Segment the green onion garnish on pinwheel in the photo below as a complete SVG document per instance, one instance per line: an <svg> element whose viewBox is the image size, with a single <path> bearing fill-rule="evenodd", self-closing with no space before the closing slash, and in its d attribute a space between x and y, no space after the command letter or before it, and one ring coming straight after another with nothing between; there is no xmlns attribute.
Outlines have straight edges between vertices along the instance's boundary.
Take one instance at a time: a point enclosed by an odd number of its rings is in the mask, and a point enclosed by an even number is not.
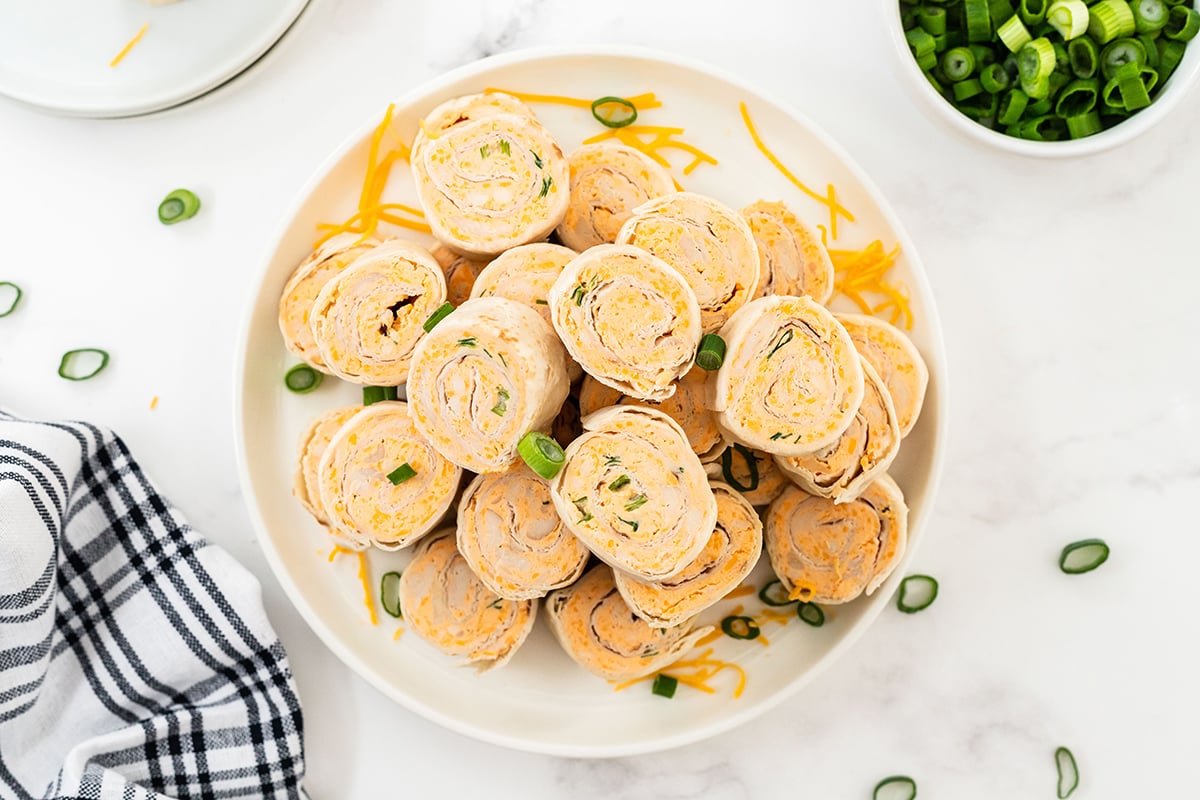
<svg viewBox="0 0 1200 800"><path fill-rule="evenodd" d="M427 333L433 330L433 328L454 310L454 304L447 302L441 306L423 323L422 327Z"/></svg>
<svg viewBox="0 0 1200 800"><path fill-rule="evenodd" d="M387 475L388 480L395 486L397 486L416 476L418 474L411 465L405 462Z"/></svg>
<svg viewBox="0 0 1200 800"><path fill-rule="evenodd" d="M548 480L554 478L561 469L564 461L564 452L561 446L551 437L540 432L533 431L526 434L518 443L518 453L525 462L535 473Z"/></svg>
<svg viewBox="0 0 1200 800"><path fill-rule="evenodd" d="M714 371L720 368L726 351L726 345L723 339L717 334L710 333L704 335L701 340L695 363L700 368L707 371Z"/></svg>
<svg viewBox="0 0 1200 800"><path fill-rule="evenodd" d="M1103 540L1095 538L1072 542L1064 547L1060 556L1059 563L1061 571L1067 574L1080 574L1092 571L1101 565L1109 558L1109 547Z"/></svg>
<svg viewBox="0 0 1200 800"><path fill-rule="evenodd" d="M58 375L66 380L79 381L87 380L95 376L105 369L109 361L109 354L104 350L92 348L70 350L62 356L58 370Z"/></svg>
<svg viewBox="0 0 1200 800"><path fill-rule="evenodd" d="M296 364L285 373L284 382L287 389L295 394L305 394L313 391L321 385L323 377L321 373L306 364Z"/></svg>
<svg viewBox="0 0 1200 800"><path fill-rule="evenodd" d="M759 474L757 460L752 452L747 448L738 443L734 443L722 453L720 458L723 477L726 483L741 492L751 492L758 488L759 482ZM749 475L747 483L743 484L738 481L732 470L733 464L733 456L735 452L742 457L747 467Z"/></svg>
<svg viewBox="0 0 1200 800"><path fill-rule="evenodd" d="M377 402L398 400L398 389L394 386L364 386L362 390L363 406L369 406Z"/></svg>

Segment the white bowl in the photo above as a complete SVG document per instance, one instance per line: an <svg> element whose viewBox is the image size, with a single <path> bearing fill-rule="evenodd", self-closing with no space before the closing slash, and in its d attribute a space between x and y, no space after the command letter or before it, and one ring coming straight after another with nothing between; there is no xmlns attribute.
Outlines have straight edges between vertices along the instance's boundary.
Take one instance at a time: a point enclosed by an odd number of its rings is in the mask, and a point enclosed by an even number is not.
<svg viewBox="0 0 1200 800"><path fill-rule="evenodd" d="M909 549L895 573L873 596L827 610L827 623L817 630L794 620L784 628L769 624L770 647L726 638L714 643L719 657L742 664L749 678L743 697L732 699L732 674L720 675L715 696L682 689L671 702L653 696L645 683L621 693L575 665L560 648L542 619L507 667L481 675L455 666L409 631L398 642L391 639L397 622L381 614L378 626L369 623L353 557L328 563L329 538L290 495L297 437L308 421L328 409L361 401L360 389L331 379L311 395L286 392L281 377L295 359L286 352L276 324L279 292L296 264L312 247L318 221L347 218L357 202L370 135L379 116L353 127L349 139L316 172L282 220L248 304L235 378L238 457L244 495L268 562L296 608L327 645L354 671L409 709L451 729L500 745L563 756L619 756L675 747L727 730L780 702L841 656L888 604L929 520L947 439L946 363L937 312L919 257L889 205L870 180L828 136L796 112L747 85L692 61L631 48L571 48L508 53L460 68L396 100L395 124L404 137L415 134L420 117L445 99L490 87L588 97L656 91L665 106L644 113L641 123L684 126L688 141L714 154L720 162L679 177L689 189L713 195L737 208L758 198L785 199L799 214L821 223L821 208L789 184L755 149L742 125L738 103L745 100L763 137L796 174L818 185L836 183L840 201L857 215L855 224L843 223L838 246L859 248L878 238L902 248L895 270L911 289L915 325L910 335L928 363L931 380L922 415L890 471L903 488L909 505ZM538 115L566 150L601 130L587 110L537 105ZM403 568L408 554L373 551L367 556L372 588L386 570ZM390 176L387 199L414 202L410 170L398 169ZM757 599L725 600L701 620L720 620L738 602L756 609ZM770 578L765 557L752 577L759 588Z"/></svg>
<svg viewBox="0 0 1200 800"><path fill-rule="evenodd" d="M981 143L1021 155L1051 158L1085 156L1102 152L1127 143L1157 124L1175 108L1200 77L1200 37L1190 42L1182 61L1152 104L1112 128L1081 139L1051 142L1020 139L985 127L961 113L936 91L923 74L909 48L902 25L899 0L882 0L884 8L883 16L901 64L900 71L907 86L927 104L937 116L952 128Z"/></svg>

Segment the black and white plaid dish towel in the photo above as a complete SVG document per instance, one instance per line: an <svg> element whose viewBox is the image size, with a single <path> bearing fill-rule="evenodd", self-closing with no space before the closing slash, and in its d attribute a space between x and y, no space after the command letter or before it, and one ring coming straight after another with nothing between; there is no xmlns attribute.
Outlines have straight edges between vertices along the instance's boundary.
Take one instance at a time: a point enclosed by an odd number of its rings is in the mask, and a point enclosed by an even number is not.
<svg viewBox="0 0 1200 800"><path fill-rule="evenodd" d="M0 412L0 798L276 798L299 797L303 768L301 713L286 655L264 612L258 581L223 550L207 544L156 491L117 435L83 423L35 423Z"/></svg>

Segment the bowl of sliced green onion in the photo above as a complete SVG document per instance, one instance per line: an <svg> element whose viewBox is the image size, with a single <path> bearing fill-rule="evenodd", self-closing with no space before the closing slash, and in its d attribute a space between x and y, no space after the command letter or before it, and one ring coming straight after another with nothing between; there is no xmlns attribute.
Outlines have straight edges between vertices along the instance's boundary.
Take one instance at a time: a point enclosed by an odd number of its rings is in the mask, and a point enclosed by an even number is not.
<svg viewBox="0 0 1200 800"><path fill-rule="evenodd" d="M884 0L894 39L912 88L951 126L980 141L1020 154L1047 157L1089 155L1125 143L1156 124L1176 106L1200 73L1200 15L1195 0Z"/></svg>

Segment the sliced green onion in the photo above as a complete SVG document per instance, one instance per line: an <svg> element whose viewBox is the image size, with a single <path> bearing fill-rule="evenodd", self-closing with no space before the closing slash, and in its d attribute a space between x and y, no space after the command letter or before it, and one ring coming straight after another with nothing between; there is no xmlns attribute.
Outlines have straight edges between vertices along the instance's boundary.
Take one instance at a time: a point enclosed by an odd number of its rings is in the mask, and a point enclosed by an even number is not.
<svg viewBox="0 0 1200 800"><path fill-rule="evenodd" d="M609 128L621 128L630 125L637 120L638 113L634 104L626 99L613 96L606 96L593 101L591 108L592 114L597 121ZM607 113L601 113L601 109L608 109Z"/></svg>
<svg viewBox="0 0 1200 800"><path fill-rule="evenodd" d="M554 478L562 468L564 460L564 452L560 445L551 437L538 431L530 431L518 442L518 453L530 468L540 476L548 480Z"/></svg>
<svg viewBox="0 0 1200 800"><path fill-rule="evenodd" d="M797 610L797 614L800 620L813 627L822 627L825 621L825 616L823 611L817 604L810 602L799 602Z"/></svg>
<svg viewBox="0 0 1200 800"><path fill-rule="evenodd" d="M0 312L0 318L8 316L15 310L23 295L21 288L14 283L6 281L0 282L0 295L7 294L11 295L11 299L5 307Z"/></svg>
<svg viewBox="0 0 1200 800"><path fill-rule="evenodd" d="M905 37L914 56L919 59L923 56L935 53L936 43L932 35L922 29L914 29L905 32Z"/></svg>
<svg viewBox="0 0 1200 800"><path fill-rule="evenodd" d="M508 391L502 387L497 387L497 393L498 399L495 405L492 407L491 412L499 416L504 416L507 410L507 402L510 398Z"/></svg>
<svg viewBox="0 0 1200 800"><path fill-rule="evenodd" d="M968 79L953 84L953 93L956 100L960 102L971 98L983 93L984 91L982 83L977 79Z"/></svg>
<svg viewBox="0 0 1200 800"><path fill-rule="evenodd" d="M388 479L395 487L416 476L417 472L407 461L386 475Z"/></svg>
<svg viewBox="0 0 1200 800"><path fill-rule="evenodd" d="M1025 118L1028 121L1037 118L1043 117L1051 112L1053 108L1053 102L1051 98L1047 97L1035 101L1027 106Z"/></svg>
<svg viewBox="0 0 1200 800"><path fill-rule="evenodd" d="M1019 8L1019 13L1022 21L1028 26L1033 26L1044 22L1048 9L1047 0L1021 0Z"/></svg>
<svg viewBox="0 0 1200 800"><path fill-rule="evenodd" d="M1153 92L1159 80L1158 71L1148 66L1143 66L1139 71L1147 92Z"/></svg>
<svg viewBox="0 0 1200 800"><path fill-rule="evenodd" d="M873 800L914 800L917 796L917 789L915 781L907 776L890 776L879 782L876 786L873 793Z"/></svg>
<svg viewBox="0 0 1200 800"><path fill-rule="evenodd" d="M73 381L83 381L96 376L107 366L110 357L106 351L94 348L83 348L69 351L62 356L58 370L58 375L65 379Z"/></svg>
<svg viewBox="0 0 1200 800"><path fill-rule="evenodd" d="M994 63L987 66L981 74L980 81L985 91L994 95L1004 91L1010 85L1010 79L1007 72L1002 64Z"/></svg>
<svg viewBox="0 0 1200 800"><path fill-rule="evenodd" d="M1163 33L1167 38L1177 41L1186 42L1192 40L1200 31L1200 13L1194 9L1179 5L1171 7L1167 23L1163 29Z"/></svg>
<svg viewBox="0 0 1200 800"><path fill-rule="evenodd" d="M937 52L931 52L924 55L916 57L916 61L919 67L923 70L933 70L938 64Z"/></svg>
<svg viewBox="0 0 1200 800"><path fill-rule="evenodd" d="M742 640L752 640L758 638L761 632L759 627L753 618L745 616L730 616L723 619L720 624L721 629L724 634L732 638Z"/></svg>
<svg viewBox="0 0 1200 800"><path fill-rule="evenodd" d="M652 694L668 698L673 698L676 692L678 684L678 680L674 677L663 674L659 674L655 678L652 684Z"/></svg>
<svg viewBox="0 0 1200 800"><path fill-rule="evenodd" d="M1118 70L1113 79L1117 81L1123 107L1129 111L1141 110L1151 104L1147 86L1142 76L1140 67L1138 67L1135 74L1128 74L1127 69L1134 65L1127 65Z"/></svg>
<svg viewBox="0 0 1200 800"><path fill-rule="evenodd" d="M1067 42L1085 34L1088 28L1089 14L1088 9L1083 0L1053 0L1047 12L1046 20L1062 37Z"/></svg>
<svg viewBox="0 0 1200 800"><path fill-rule="evenodd" d="M431 332L438 323L439 323L454 310L454 304L447 302L441 306L424 322L422 326L426 333Z"/></svg>
<svg viewBox="0 0 1200 800"><path fill-rule="evenodd" d="M721 453L722 473L726 483L740 492L748 492L757 489L759 484L759 476L757 460L751 451L739 443L735 443ZM732 470L733 456L735 452L743 457L749 474L749 485L743 485L734 476Z"/></svg>
<svg viewBox="0 0 1200 800"><path fill-rule="evenodd" d="M989 0L989 15L994 27L1001 21L1007 20L1015 14L1015 8L1011 0Z"/></svg>
<svg viewBox="0 0 1200 800"><path fill-rule="evenodd" d="M1055 69L1056 57L1053 47L1049 40L1043 37L1031 41L1022 48L1018 55L1018 69L1023 91L1032 98L1040 99L1049 95L1049 78Z"/></svg>
<svg viewBox="0 0 1200 800"><path fill-rule="evenodd" d="M954 82L965 80L976 70L976 57L973 51L967 47L956 47L943 54L940 64L943 73L949 81Z"/></svg>
<svg viewBox="0 0 1200 800"><path fill-rule="evenodd" d="M1098 105L1101 86L1097 79L1080 80L1071 81L1058 95L1055 104L1055 113L1059 116L1065 118L1076 117L1091 112Z"/></svg>
<svg viewBox="0 0 1200 800"><path fill-rule="evenodd" d="M388 571L382 576L380 587L380 604L384 611L393 618L403 618L400 604L399 589L401 573L396 571Z"/></svg>
<svg viewBox="0 0 1200 800"><path fill-rule="evenodd" d="M1100 132L1103 128L1099 112L1094 110L1081 115L1065 117L1069 135L1073 139L1079 139Z"/></svg>
<svg viewBox="0 0 1200 800"><path fill-rule="evenodd" d="M1061 800L1066 800L1079 785L1079 775L1077 765L1072 752L1067 747L1058 747L1055 752L1055 760L1058 778L1057 787L1057 797Z"/></svg>
<svg viewBox="0 0 1200 800"><path fill-rule="evenodd" d="M1018 16L1014 15L1004 23L997 30L1000 39L1011 52L1015 53L1031 41L1032 37L1026 27Z"/></svg>
<svg viewBox="0 0 1200 800"><path fill-rule="evenodd" d="M1105 79L1111 79L1119 68L1127 64L1136 64L1139 68L1146 63L1146 56L1145 49L1141 42L1134 38L1125 37L1113 41L1104 47L1101 53L1101 71Z"/></svg>
<svg viewBox="0 0 1200 800"><path fill-rule="evenodd" d="M936 600L938 593L938 582L930 576L924 575L912 575L906 577L902 580L898 594L897 607L901 612L909 614L916 613L929 607Z"/></svg>
<svg viewBox="0 0 1200 800"><path fill-rule="evenodd" d="M778 579L769 582L759 591L758 595L761 601L769 606L779 607L789 605L796 601L790 598L787 590Z"/></svg>
<svg viewBox="0 0 1200 800"><path fill-rule="evenodd" d="M321 385L324 375L307 364L296 364L285 373L284 382L287 389L294 393L305 394L314 390Z"/></svg>
<svg viewBox="0 0 1200 800"><path fill-rule="evenodd" d="M1079 78L1086 79L1095 76L1099 68L1099 49L1095 42L1089 37L1082 37L1071 41L1068 48L1071 71Z"/></svg>
<svg viewBox="0 0 1200 800"><path fill-rule="evenodd" d="M648 501L648 497L643 494L639 494L631 499L631 500L624 505L624 510L628 512L638 509Z"/></svg>
<svg viewBox="0 0 1200 800"><path fill-rule="evenodd" d="M1039 114L1021 122L1017 136L1032 141L1059 141L1068 135L1065 123L1060 117L1044 112L1049 111L1050 101L1048 98L1044 101L1045 109L1039 108L1035 113Z"/></svg>
<svg viewBox="0 0 1200 800"><path fill-rule="evenodd" d="M997 59L992 45L990 43L986 45L982 44L969 44L968 47L974 55L977 65L980 70L985 66L994 63Z"/></svg>
<svg viewBox="0 0 1200 800"><path fill-rule="evenodd" d="M944 35L934 36L935 46L935 53L940 54L949 48L949 36L942 34Z"/></svg>
<svg viewBox="0 0 1200 800"><path fill-rule="evenodd" d="M991 40L993 35L992 23L988 4L988 0L963 0L968 42L987 42Z"/></svg>
<svg viewBox="0 0 1200 800"><path fill-rule="evenodd" d="M937 6L923 6L916 11L916 18L917 22L923 30L935 37L945 35L947 27L947 15L945 9Z"/></svg>
<svg viewBox="0 0 1200 800"><path fill-rule="evenodd" d="M1101 0L1090 7L1088 32L1101 46L1115 39L1135 33L1136 27L1133 11L1125 0Z"/></svg>
<svg viewBox="0 0 1200 800"><path fill-rule="evenodd" d="M1161 82L1165 82L1177 68L1183 57L1187 45L1177 41L1160 41L1158 71Z"/></svg>
<svg viewBox="0 0 1200 800"><path fill-rule="evenodd" d="M1157 68L1159 63L1159 53L1156 41L1157 37L1146 34L1140 34L1136 39L1141 43L1145 53L1145 65L1152 68Z"/></svg>
<svg viewBox="0 0 1200 800"><path fill-rule="evenodd" d="M1135 21L1135 30L1139 33L1147 34L1159 31L1167 25L1169 14L1169 7L1161 0L1134 0L1130 3Z"/></svg>
<svg viewBox="0 0 1200 800"><path fill-rule="evenodd" d="M707 371L715 371L722 365L726 350L726 343L718 334L710 333L702 337L695 361L696 365Z"/></svg>
<svg viewBox="0 0 1200 800"><path fill-rule="evenodd" d="M368 406L380 401L393 401L398 399L398 394L397 387L391 386L364 386L362 390L363 405Z"/></svg>
<svg viewBox="0 0 1200 800"><path fill-rule="evenodd" d="M626 474L622 474L608 485L608 489L611 491L617 491L630 483L631 481L630 477Z"/></svg>
<svg viewBox="0 0 1200 800"><path fill-rule="evenodd" d="M1108 559L1110 550L1108 546L1103 540L1094 538L1072 542L1064 547L1060 556L1059 563L1060 569L1063 573L1072 575L1089 572L1100 566Z"/></svg>
<svg viewBox="0 0 1200 800"><path fill-rule="evenodd" d="M999 109L998 123L1006 126L1015 124L1020 120L1028 104L1028 96L1019 89L1013 89L1006 94L1002 100Z"/></svg>
<svg viewBox="0 0 1200 800"><path fill-rule="evenodd" d="M161 202L158 208L158 218L162 224L174 224L192 218L200 209L200 200L194 193L186 189L178 189L169 193Z"/></svg>

